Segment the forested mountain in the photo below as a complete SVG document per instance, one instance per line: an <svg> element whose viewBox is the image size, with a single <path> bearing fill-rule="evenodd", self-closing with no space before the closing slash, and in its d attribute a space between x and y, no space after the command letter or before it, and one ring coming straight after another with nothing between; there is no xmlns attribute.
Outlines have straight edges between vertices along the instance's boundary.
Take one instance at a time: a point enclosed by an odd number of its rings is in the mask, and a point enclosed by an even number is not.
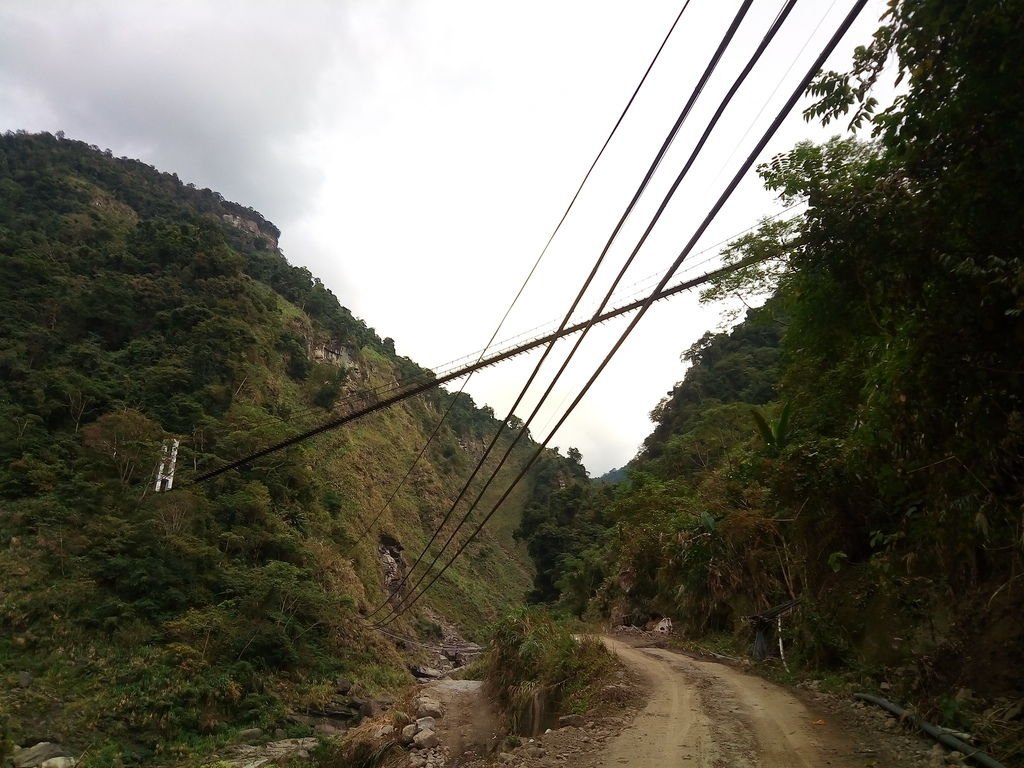
<svg viewBox="0 0 1024 768"><path fill-rule="evenodd" d="M360 616L384 599L387 562L407 568L498 425L491 412L460 396L445 427L372 531L365 532L454 395L440 389L195 487L191 477L326 419L352 397L372 397L377 389L429 374L355 317L307 270L290 266L277 248L278 230L257 213L147 166L63 137L7 133L0 138L0 574L0 652L5 678L0 690L0 734L9 741L57 733L99 765L151 763L186 753L197 734L219 735L243 726L289 727L289 715L324 707L340 674L357 683L366 696L411 680L391 638L372 632ZM530 569L511 536L526 498L544 488L529 482L424 602L470 634L528 588ZM154 494L154 475L165 439L181 439L174 491ZM400 634L441 631L430 615L416 611L391 626Z"/></svg>
<svg viewBox="0 0 1024 768"><path fill-rule="evenodd" d="M728 334L708 335L684 355L690 366L684 379L652 413L656 427L629 468L631 480L610 495L605 487L586 491L586 525L602 529L588 544L543 555L562 569L556 596L571 609L620 621L668 614L692 636L725 631L748 644L754 635L744 617L790 600L801 600L783 635L797 666L863 671L863 679L891 682L899 696L944 710L944 720L992 734L1020 730L1019 711L1024 663L1024 520L1024 264L1019 246L1024 235L1024 67L1017 53L1024 43L1020 3L953 4L929 1L893 4L870 45L858 51L851 74L824 73L811 91L819 98L807 116L871 127L871 139L836 138L821 145L802 144L761 166L761 177L786 202L808 204L795 220L769 223L732 245L730 259L768 259L722 280L706 297L768 290L773 298ZM893 59L904 83L893 107L879 112L869 87Z"/></svg>

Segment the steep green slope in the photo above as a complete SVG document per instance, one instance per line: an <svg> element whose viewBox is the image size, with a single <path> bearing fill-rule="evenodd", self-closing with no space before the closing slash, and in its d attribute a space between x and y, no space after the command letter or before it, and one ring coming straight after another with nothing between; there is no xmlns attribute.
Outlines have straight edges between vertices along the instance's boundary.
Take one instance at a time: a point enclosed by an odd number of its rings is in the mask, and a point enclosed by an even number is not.
<svg viewBox="0 0 1024 768"><path fill-rule="evenodd" d="M367 398L381 386L429 375L350 313L309 271L289 266L276 248L277 229L255 212L146 166L61 137L7 133L0 140L0 573L0 655L6 683L0 687L0 718L10 738L64 733L103 765L125 749L139 761L165 758L198 733L221 734L234 725L284 725L287 713L315 706L334 695L332 681L342 674L370 691L392 688L411 679L391 640L371 631L360 616L386 597L381 542L388 542L406 565L424 544L498 423L463 395L435 443L369 535L361 537L454 395L440 389L194 487L190 477L325 419L351 398ZM525 592L532 574L511 535L533 482L525 484L495 521L423 603L470 633ZM180 438L175 491L155 495L151 489L162 442ZM414 612L390 627L407 635L425 620Z"/></svg>

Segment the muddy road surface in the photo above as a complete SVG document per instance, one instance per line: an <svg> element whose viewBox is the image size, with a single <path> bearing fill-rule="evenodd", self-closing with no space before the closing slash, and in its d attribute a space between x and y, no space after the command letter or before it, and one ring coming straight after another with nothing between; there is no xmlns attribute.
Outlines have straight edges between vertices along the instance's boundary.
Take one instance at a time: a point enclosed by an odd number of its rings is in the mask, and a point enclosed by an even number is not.
<svg viewBox="0 0 1024 768"><path fill-rule="evenodd" d="M840 768L866 765L851 739L821 715L811 711L789 691L720 663L708 662L656 648L635 648L617 640L605 637L606 645L646 682L651 695L646 706L623 732L610 743L600 764L608 768L660 766L794 768L829 766Z"/></svg>

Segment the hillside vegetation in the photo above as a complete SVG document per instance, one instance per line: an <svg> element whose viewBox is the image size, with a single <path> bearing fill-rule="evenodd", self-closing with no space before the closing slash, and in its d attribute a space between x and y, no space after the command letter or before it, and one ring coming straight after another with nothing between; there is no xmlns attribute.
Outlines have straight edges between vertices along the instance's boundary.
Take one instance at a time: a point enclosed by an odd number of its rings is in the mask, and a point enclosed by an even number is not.
<svg viewBox="0 0 1024 768"><path fill-rule="evenodd" d="M732 245L728 258L764 257L768 260L723 279L704 295L708 301L736 293L771 297L729 333L707 335L686 353L687 375L651 413L655 425L622 485L572 488L555 496L545 515L524 518L523 532L539 571L555 573L554 586L536 597L619 622L669 615L692 637L731 634L750 651L754 632L745 617L797 598L801 602L782 632L791 662L804 669L847 670L863 685L891 684L894 696L919 703L949 726L985 732L1001 755L1020 757L1024 654L1024 369L1024 262L1021 257L1024 198L1024 67L1017 53L1024 44L1021 3L894 3L869 46L858 51L853 73L821 75L808 117L870 127L871 139L836 138L821 145L802 144L761 166L761 178L786 203L806 202L806 211L792 220L770 222ZM903 88L892 107L879 113L869 88L888 60L895 60Z"/></svg>
<svg viewBox="0 0 1024 768"><path fill-rule="evenodd" d="M367 695L407 684L409 659L359 618L386 597L381 541L408 567L499 423L464 394L422 461L369 535L362 535L455 395L440 389L195 487L191 477L321 421L384 385L430 375L352 314L307 270L290 266L277 248L278 230L259 214L148 166L63 137L7 133L0 138L0 568L0 744L57 734L96 765L169 760L244 726L289 727L288 715L316 709L336 695L335 679L346 677ZM424 601L436 614L411 613L390 627L399 634L438 633L437 614L471 634L527 590L531 569L510 534L529 496L544 489L526 483L482 536ZM174 491L156 495L152 487L163 440L181 439Z"/></svg>

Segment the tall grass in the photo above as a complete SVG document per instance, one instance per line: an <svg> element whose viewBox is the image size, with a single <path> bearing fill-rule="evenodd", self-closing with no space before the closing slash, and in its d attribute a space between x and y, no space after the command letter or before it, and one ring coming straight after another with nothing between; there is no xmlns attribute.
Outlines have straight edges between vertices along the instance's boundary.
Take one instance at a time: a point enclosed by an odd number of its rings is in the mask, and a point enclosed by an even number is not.
<svg viewBox="0 0 1024 768"><path fill-rule="evenodd" d="M514 611L493 625L489 646L484 658L484 679L491 693L509 719L513 731L524 731L524 726L536 731L545 718L552 719L561 714L586 712L594 706L598 692L617 669L617 661L598 639L575 637L567 628L555 622L547 612L538 608L522 608Z"/></svg>

